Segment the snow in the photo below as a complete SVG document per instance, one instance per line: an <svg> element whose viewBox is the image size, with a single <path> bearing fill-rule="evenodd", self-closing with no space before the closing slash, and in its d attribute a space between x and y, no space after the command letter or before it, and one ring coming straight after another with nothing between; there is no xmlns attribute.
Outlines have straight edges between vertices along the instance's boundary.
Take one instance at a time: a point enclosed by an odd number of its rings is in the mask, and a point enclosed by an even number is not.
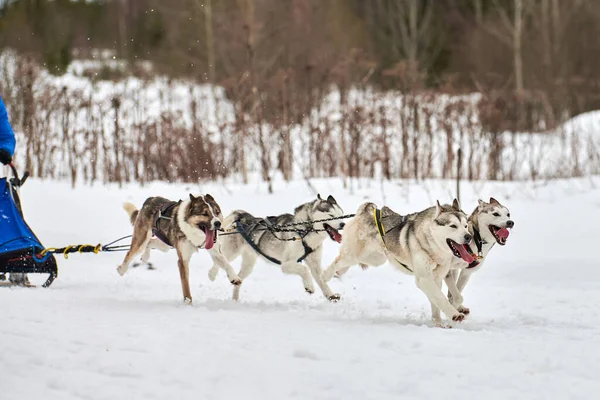
<svg viewBox="0 0 600 400"><path fill-rule="evenodd" d="M537 183L463 183L463 207L470 212L478 198L493 196L508 205L516 224L505 248L494 248L483 269L473 277L465 293L465 303L473 311L466 321L449 330L432 327L428 302L410 278L387 265L363 271L357 267L330 285L343 296L339 304L328 303L322 296L305 294L299 277L283 275L276 267L261 261L243 286L240 303L230 301L231 287L222 271L214 283L207 280L210 258L203 250L192 258L191 277L194 305L183 306L175 253L154 253L155 272L139 266L120 278L115 269L124 253L73 255L67 260L59 258L60 276L49 289L0 288L0 369L1 399L201 399L315 399L520 398L586 398L600 389L597 371L600 297L596 222L600 220L600 181L597 177ZM182 199L189 192L211 192L226 212L239 207L263 216L292 210L295 205L312 198L303 182L274 183L275 195L268 195L262 182L243 186L230 184L172 185L158 182L145 187L81 186L73 191L67 183L31 179L22 190L26 219L47 246L111 241L132 231L121 203L128 200L139 204L150 194ZM333 194L347 213L367 199L386 204L401 212L425 208L437 198L448 202L454 183L430 180L419 184L397 181L383 184L366 180L353 183L352 191L342 189L340 180L317 180L313 183L322 194ZM324 265L334 260L338 244L325 242ZM35 276L39 284L45 277Z"/></svg>

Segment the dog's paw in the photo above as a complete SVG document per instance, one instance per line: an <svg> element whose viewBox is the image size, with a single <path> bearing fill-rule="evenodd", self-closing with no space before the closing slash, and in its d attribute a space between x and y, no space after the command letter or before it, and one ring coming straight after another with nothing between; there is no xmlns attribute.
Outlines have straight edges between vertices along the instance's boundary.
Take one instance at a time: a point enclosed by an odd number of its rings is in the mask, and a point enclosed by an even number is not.
<svg viewBox="0 0 600 400"><path fill-rule="evenodd" d="M230 282L232 285L237 286L241 285L242 282L240 278L233 278L235 279L231 279Z"/></svg>
<svg viewBox="0 0 600 400"><path fill-rule="evenodd" d="M465 319L465 315L463 313L459 313L452 316L452 320L456 322L461 322Z"/></svg>
<svg viewBox="0 0 600 400"><path fill-rule="evenodd" d="M208 275L210 281L215 281L216 278L218 273L218 268L215 268L213 267L209 270Z"/></svg>
<svg viewBox="0 0 600 400"><path fill-rule="evenodd" d="M434 326L438 328L447 329L452 329L452 326L448 324L443 323L440 319L439 321L434 321Z"/></svg>
<svg viewBox="0 0 600 400"><path fill-rule="evenodd" d="M340 300L341 298L340 294L336 293L333 294L327 297L329 301L334 302L336 302Z"/></svg>
<svg viewBox="0 0 600 400"><path fill-rule="evenodd" d="M117 272L122 276L127 272L128 268L127 266L121 265L117 268Z"/></svg>
<svg viewBox="0 0 600 400"><path fill-rule="evenodd" d="M307 293L312 295L314 292L314 287L305 287L305 290Z"/></svg>
<svg viewBox="0 0 600 400"><path fill-rule="evenodd" d="M470 309L466 307L461 305L462 306L457 307L457 310L461 313L466 315L470 314Z"/></svg>
<svg viewBox="0 0 600 400"><path fill-rule="evenodd" d="M192 298L188 297L185 297L184 300L184 304L187 305L192 305Z"/></svg>

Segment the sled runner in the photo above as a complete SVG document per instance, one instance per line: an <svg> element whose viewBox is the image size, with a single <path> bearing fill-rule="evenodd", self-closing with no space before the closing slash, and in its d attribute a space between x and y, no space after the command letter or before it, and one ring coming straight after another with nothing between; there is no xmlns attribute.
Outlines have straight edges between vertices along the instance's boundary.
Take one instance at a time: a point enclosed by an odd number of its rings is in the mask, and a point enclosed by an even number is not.
<svg viewBox="0 0 600 400"><path fill-rule="evenodd" d="M19 198L18 189L26 180L26 174L23 179L19 178L15 169L13 168L14 179L0 178L0 281L8 273L36 273L49 274L48 280L41 286L46 287L50 286L58 274L56 261L52 253L42 253L44 248L24 219Z"/></svg>

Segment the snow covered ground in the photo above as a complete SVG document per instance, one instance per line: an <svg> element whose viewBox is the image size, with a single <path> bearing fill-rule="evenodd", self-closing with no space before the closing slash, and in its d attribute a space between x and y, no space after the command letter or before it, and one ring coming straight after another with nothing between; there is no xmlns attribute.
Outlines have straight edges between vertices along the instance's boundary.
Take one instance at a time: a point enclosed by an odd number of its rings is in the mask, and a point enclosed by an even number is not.
<svg viewBox="0 0 600 400"><path fill-rule="evenodd" d="M355 268L331 286L342 295L342 301L333 305L317 294L306 294L298 277L284 275L274 266L261 262L243 287L240 304L230 300L231 287L222 271L214 284L206 278L211 259L202 251L192 259L191 276L194 306L183 306L175 253L152 255L158 271L135 268L121 278L115 269L124 254L72 255L67 261L59 257L60 275L50 289L0 288L0 399L258 399L372 399L463 398L508 399L588 398L600 389L597 369L600 334L600 271L599 264L600 178L592 178L545 183L463 184L463 208L470 211L480 198L494 196L509 207L516 224L505 248L494 248L482 271L475 275L466 290L465 303L473 311L466 321L449 330L431 327L429 303L410 278L387 265L366 271ZM176 199L190 192L211 192L225 211L242 208L262 216L291 211L295 205L312 198L303 182L275 183L275 195L267 196L264 184L244 186L213 184L190 186L157 183L146 187L82 186L73 191L67 183L32 180L22 190L26 219L47 246L109 241L132 231L120 203L127 199L140 204L147 195L162 195ZM453 183L429 181L421 184L396 182L384 184L385 202L400 212L418 210L439 199L449 201ZM380 182L364 181L345 192L338 180L314 181L321 194L333 194L348 213L367 198L384 204ZM336 255L337 243L326 241L324 263L329 263Z"/></svg>

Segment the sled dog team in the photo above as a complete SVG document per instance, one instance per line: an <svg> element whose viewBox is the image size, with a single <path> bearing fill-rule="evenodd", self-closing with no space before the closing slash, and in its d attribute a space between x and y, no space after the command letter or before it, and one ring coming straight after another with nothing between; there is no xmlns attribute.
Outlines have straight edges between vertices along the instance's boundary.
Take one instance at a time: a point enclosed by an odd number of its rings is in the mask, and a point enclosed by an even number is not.
<svg viewBox="0 0 600 400"><path fill-rule="evenodd" d="M364 268L381 265L388 262L402 272L414 276L417 287L423 291L431 303L432 319L436 325L441 325L441 312L452 321L462 321L470 311L463 303L462 292L472 273L480 269L489 252L495 244L505 245L511 229L514 225L508 209L493 198L486 202L481 200L471 215L464 214L456 198L450 206L440 204L412 214L401 215L386 207L379 209L374 203L368 202L361 205L352 219L342 220L343 210L332 195L324 199L319 195L312 201L298 206L293 213L264 218L256 217L245 211L237 210L224 218L221 209L213 197L208 194L196 197L190 194L189 199L176 202L160 197L148 198L139 211L131 202L124 205L134 229L131 246L118 270L121 275L125 274L133 260L140 255L143 262L148 262L151 248L166 251L176 248L184 301L191 304L192 298L189 283L189 260L198 249L207 249L214 263L209 272L209 278L215 281L219 268L224 269L233 287L233 299L239 300L241 285L253 271L257 259L261 258L280 267L283 273L300 275L305 291L311 294L315 292L314 281L325 297L333 301L340 299L340 295L331 290L328 283L334 276L340 277L352 266L357 264ZM328 268L322 269L322 245L327 238L340 243L339 254ZM237 274L229 263L241 256L241 268ZM442 281L448 286L448 297L442 291ZM294 229L272 229L284 225ZM339 231L343 228L343 240Z"/></svg>

